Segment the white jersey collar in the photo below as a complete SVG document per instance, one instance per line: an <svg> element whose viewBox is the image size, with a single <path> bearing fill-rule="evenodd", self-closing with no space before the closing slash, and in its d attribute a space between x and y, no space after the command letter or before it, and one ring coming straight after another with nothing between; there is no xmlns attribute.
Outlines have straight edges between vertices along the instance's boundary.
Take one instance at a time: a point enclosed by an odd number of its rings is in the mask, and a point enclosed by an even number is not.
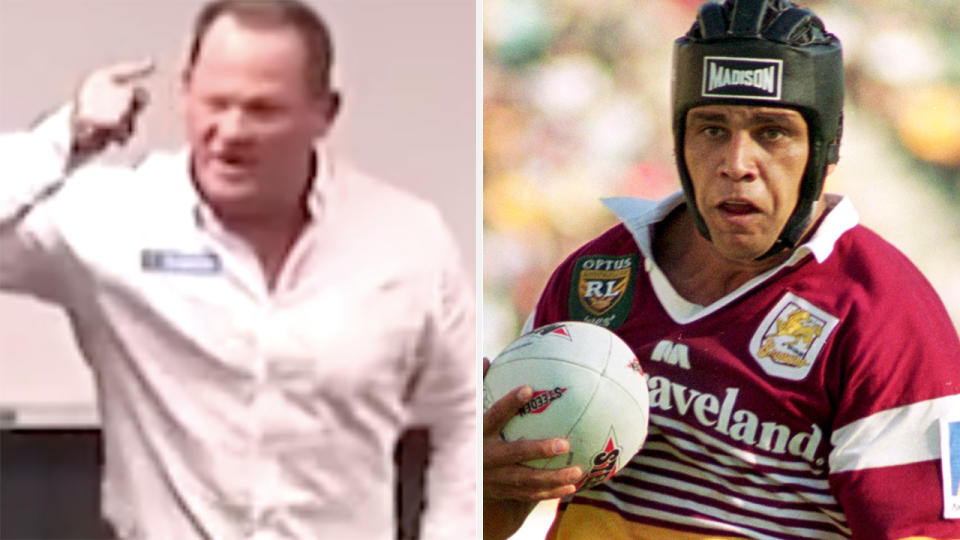
<svg viewBox="0 0 960 540"><path fill-rule="evenodd" d="M655 293L668 314L678 323L686 323L709 315L761 284L784 267L796 264L810 253L820 264L828 258L841 235L858 223L859 217L850 200L846 197L828 194L826 198L830 206L820 224L808 240L796 249L785 262L755 277L722 298L707 306L702 306L688 301L677 293L654 260L652 250L652 225L658 223L685 202L683 192L677 192L659 201L653 201L629 197L604 198L603 203L615 213L632 235L645 259L645 268L649 275Z"/></svg>

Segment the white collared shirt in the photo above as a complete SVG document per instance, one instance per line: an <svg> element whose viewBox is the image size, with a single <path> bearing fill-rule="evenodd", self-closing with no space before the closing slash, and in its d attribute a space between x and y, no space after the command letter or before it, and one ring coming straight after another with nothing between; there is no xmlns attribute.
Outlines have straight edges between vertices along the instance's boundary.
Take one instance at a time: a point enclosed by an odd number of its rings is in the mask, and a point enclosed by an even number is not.
<svg viewBox="0 0 960 540"><path fill-rule="evenodd" d="M172 539L391 538L395 536L393 454L395 440L406 425L428 425L433 447L427 481L423 539L474 538L475 534L475 322L473 294L462 271L451 236L434 207L322 156L311 199L312 219L285 262L273 291L269 291L252 249L221 226L201 202L189 178L187 153L153 156L134 170L86 166L63 180L69 137L63 112L31 133L0 136L0 286L58 303L67 310L79 346L94 372L105 444L104 511L122 539Z"/></svg>

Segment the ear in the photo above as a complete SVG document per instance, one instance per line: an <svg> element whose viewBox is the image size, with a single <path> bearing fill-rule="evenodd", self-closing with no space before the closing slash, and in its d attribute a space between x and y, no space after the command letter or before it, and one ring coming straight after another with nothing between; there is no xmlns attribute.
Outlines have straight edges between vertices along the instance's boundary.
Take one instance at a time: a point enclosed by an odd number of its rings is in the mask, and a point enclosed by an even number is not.
<svg viewBox="0 0 960 540"><path fill-rule="evenodd" d="M318 136L326 136L330 128L333 124L339 112L341 104L341 98L339 92L333 90L329 90L321 97L317 98L316 107L316 132Z"/></svg>
<svg viewBox="0 0 960 540"><path fill-rule="evenodd" d="M331 89L327 94L325 110L325 120L328 125L333 123L339 113L341 105L341 96L339 92Z"/></svg>
<svg viewBox="0 0 960 540"><path fill-rule="evenodd" d="M836 167L836 163L831 163L829 164L828 164L826 169L825 176L826 177L830 176L834 171Z"/></svg>
<svg viewBox="0 0 960 540"><path fill-rule="evenodd" d="M185 99L186 95L190 88L192 83L192 66L185 66L181 71L178 89L181 100Z"/></svg>

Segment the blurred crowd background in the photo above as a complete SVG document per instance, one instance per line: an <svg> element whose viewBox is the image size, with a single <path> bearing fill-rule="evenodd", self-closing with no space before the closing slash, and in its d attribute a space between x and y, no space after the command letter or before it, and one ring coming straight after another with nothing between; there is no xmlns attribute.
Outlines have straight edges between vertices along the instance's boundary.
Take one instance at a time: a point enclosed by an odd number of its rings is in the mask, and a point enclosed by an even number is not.
<svg viewBox="0 0 960 540"><path fill-rule="evenodd" d="M624 195L658 199L679 189L672 153L669 83L673 40L690 29L700 0L485 0L483 15L483 136L483 296L484 354L491 357L516 336L553 268L574 249L616 222L599 201L601 197ZM905 252L933 283L960 329L960 0L830 0L799 3L816 11L844 46L847 89L841 160L825 189L851 196L863 222Z"/></svg>

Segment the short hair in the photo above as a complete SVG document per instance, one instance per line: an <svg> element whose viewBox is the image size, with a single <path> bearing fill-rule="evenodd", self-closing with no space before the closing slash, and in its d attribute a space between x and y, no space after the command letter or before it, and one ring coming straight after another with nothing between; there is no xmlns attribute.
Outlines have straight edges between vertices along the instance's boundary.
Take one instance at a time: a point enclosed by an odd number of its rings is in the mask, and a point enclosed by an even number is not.
<svg viewBox="0 0 960 540"><path fill-rule="evenodd" d="M297 31L301 38L307 54L307 62L305 72L308 88L318 94L322 94L330 90L330 75L333 58L333 45L327 25L317 12L300 0L216 0L205 5L196 18L185 73L187 77L197 61L201 51L203 40L211 25L223 16L231 16L245 24L270 27L290 27Z"/></svg>

